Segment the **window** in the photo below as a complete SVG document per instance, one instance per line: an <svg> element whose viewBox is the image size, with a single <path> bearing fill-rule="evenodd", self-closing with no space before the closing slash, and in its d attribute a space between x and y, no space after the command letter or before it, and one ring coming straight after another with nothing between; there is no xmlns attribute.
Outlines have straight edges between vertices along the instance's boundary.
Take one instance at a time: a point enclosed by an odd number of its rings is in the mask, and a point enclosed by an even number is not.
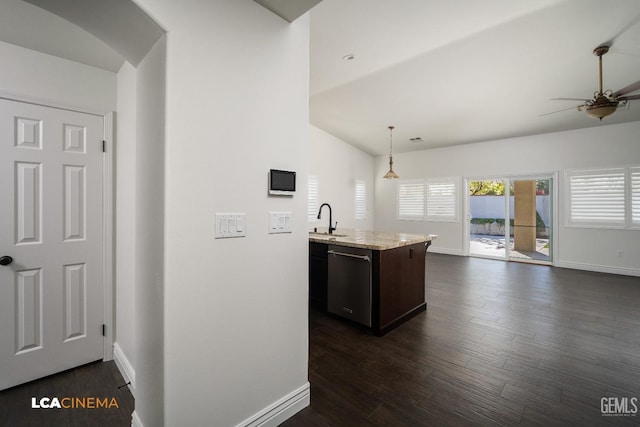
<svg viewBox="0 0 640 427"><path fill-rule="evenodd" d="M317 216L319 207L319 177L314 175L308 175L308 222L318 222Z"/></svg>
<svg viewBox="0 0 640 427"><path fill-rule="evenodd" d="M397 215L399 220L423 220L425 216L425 183L422 181L400 181L398 184L398 208Z"/></svg>
<svg viewBox="0 0 640 427"><path fill-rule="evenodd" d="M426 185L426 217L427 221L448 221L453 222L458 221L457 208L457 194L458 180L455 178L445 178L434 180L427 180Z"/></svg>
<svg viewBox="0 0 640 427"><path fill-rule="evenodd" d="M631 222L633 227L640 227L640 167L630 168L631 203Z"/></svg>
<svg viewBox="0 0 640 427"><path fill-rule="evenodd" d="M366 182L363 180L356 180L355 185L355 220L365 220L367 216L367 210L366 187Z"/></svg>
<svg viewBox="0 0 640 427"><path fill-rule="evenodd" d="M625 168L616 169L581 171L567 171L569 189L569 225L625 227Z"/></svg>

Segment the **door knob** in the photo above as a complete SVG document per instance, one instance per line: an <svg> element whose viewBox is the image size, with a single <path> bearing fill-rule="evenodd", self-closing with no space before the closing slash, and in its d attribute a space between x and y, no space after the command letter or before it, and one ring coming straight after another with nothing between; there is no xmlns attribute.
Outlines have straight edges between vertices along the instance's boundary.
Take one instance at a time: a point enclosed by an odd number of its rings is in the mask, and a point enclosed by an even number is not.
<svg viewBox="0 0 640 427"><path fill-rule="evenodd" d="M13 262L13 258L10 256L4 256L0 257L0 265L5 266L10 264Z"/></svg>

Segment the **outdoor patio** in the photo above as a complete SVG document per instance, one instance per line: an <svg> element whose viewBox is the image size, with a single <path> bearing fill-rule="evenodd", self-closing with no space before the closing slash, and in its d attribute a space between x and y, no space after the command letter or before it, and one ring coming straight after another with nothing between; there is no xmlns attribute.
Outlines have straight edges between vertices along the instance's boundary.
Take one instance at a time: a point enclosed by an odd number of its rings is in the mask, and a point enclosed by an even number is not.
<svg viewBox="0 0 640 427"><path fill-rule="evenodd" d="M505 246L505 236L470 234L470 254L473 255L493 257L500 257L504 258L506 253ZM510 239L510 259L517 259L546 262L550 262L549 251L549 239L536 238L536 252L521 252L513 250L514 240L512 236Z"/></svg>

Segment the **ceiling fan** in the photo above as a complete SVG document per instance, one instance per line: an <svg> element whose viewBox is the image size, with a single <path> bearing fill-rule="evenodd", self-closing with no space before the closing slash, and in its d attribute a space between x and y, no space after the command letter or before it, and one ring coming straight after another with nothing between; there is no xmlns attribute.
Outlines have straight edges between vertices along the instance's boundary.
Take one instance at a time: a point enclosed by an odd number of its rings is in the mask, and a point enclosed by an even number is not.
<svg viewBox="0 0 640 427"><path fill-rule="evenodd" d="M584 111L592 117L601 119L614 113L618 107L626 105L629 100L633 100L640 99L640 95L636 95L624 96L630 93L640 90L640 80L615 92L609 90L603 91L602 60L602 56L609 51L610 46L606 45L602 45L595 48L593 52L599 59L599 90L594 93L593 98L589 99L573 98L553 98L550 100L565 100L580 101L583 103L576 107L572 107L551 113L543 114L546 115L575 108L579 111Z"/></svg>

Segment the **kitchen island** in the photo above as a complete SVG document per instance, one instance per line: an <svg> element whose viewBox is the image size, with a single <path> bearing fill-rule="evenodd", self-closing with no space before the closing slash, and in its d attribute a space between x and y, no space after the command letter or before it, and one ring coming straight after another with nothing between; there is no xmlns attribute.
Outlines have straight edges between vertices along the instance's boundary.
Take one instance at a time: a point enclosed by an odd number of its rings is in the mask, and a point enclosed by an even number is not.
<svg viewBox="0 0 640 427"><path fill-rule="evenodd" d="M425 258L427 246L438 236L400 233L377 232L356 230L341 230L331 234L309 232L309 292L310 304L316 308L367 327L377 336L383 335L426 309L425 290Z"/></svg>

